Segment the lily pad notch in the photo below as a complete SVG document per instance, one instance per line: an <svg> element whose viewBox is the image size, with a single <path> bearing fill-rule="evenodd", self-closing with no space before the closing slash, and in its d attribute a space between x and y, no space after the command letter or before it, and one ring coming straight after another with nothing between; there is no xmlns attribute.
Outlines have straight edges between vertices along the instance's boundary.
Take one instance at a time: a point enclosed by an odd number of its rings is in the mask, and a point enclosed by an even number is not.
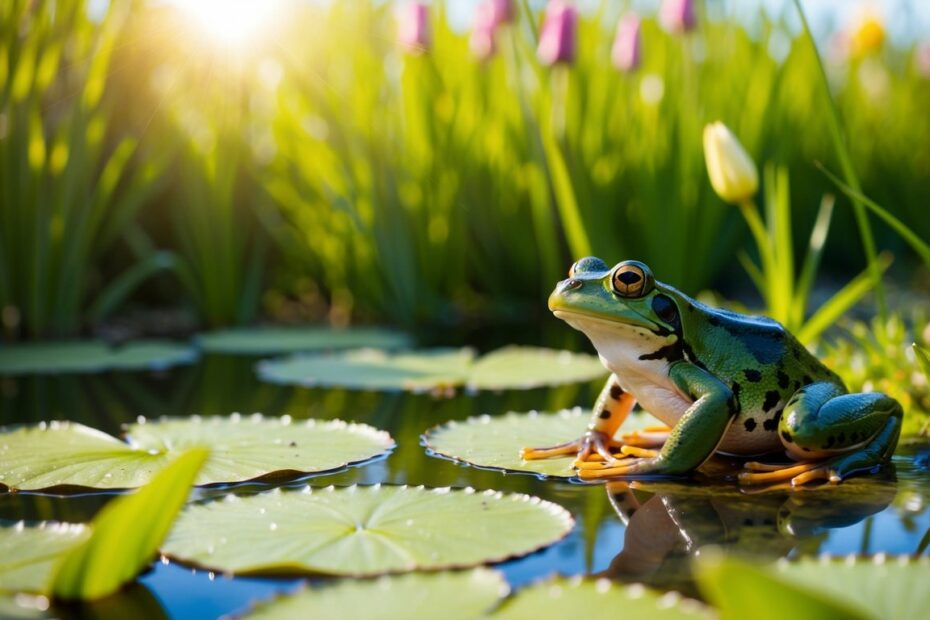
<svg viewBox="0 0 930 620"><path fill-rule="evenodd" d="M126 442L94 429L74 422L54 422L28 426L0 428L0 487L18 490L89 488L100 489L133 488L147 483L153 475L185 449L201 446L210 449L210 455L196 478L197 486L235 483L273 478L286 478L328 473L385 455L396 446L388 433L365 424L349 423L339 420L314 420L294 421L288 416L268 418L258 414L247 416L234 414L228 417L164 418L150 422L143 418L127 427Z"/></svg>

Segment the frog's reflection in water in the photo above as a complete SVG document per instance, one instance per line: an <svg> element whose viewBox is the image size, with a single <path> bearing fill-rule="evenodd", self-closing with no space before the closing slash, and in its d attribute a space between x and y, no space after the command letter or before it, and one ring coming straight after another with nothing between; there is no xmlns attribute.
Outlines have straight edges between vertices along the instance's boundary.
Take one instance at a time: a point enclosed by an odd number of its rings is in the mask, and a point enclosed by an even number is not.
<svg viewBox="0 0 930 620"><path fill-rule="evenodd" d="M892 472L883 476L851 479L840 485L801 490L774 488L749 494L731 484L639 483L613 482L606 486L609 499L617 514L626 526L623 546L606 571L599 575L620 581L640 583L661 589L675 589L691 596L697 596L690 570L691 559L706 545L716 545L726 552L764 560L818 553L830 529L850 527L888 507L896 495L897 483Z"/></svg>

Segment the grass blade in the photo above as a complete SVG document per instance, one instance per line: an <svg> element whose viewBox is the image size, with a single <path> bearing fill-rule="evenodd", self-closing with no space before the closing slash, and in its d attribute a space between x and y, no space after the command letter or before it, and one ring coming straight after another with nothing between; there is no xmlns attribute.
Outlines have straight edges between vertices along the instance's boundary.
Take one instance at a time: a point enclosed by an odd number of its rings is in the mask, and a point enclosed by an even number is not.
<svg viewBox="0 0 930 620"><path fill-rule="evenodd" d="M170 529L178 512L183 507L195 478L208 455L208 450L201 448L194 448L179 456L147 485L137 492L112 501L93 520L93 533L88 540L65 555L53 571L49 589L56 598L68 600L101 598L113 593L136 576L151 561Z"/></svg>

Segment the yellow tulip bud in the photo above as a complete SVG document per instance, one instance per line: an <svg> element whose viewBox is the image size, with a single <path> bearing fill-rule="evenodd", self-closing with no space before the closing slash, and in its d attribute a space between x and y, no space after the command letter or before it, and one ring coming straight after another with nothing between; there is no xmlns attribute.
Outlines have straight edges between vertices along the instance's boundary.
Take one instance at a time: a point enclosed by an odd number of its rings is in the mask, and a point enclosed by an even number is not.
<svg viewBox="0 0 930 620"><path fill-rule="evenodd" d="M758 175L755 163L732 132L722 122L715 122L705 126L703 137L704 152L709 178L716 193L726 202L737 204L750 199L758 190Z"/></svg>

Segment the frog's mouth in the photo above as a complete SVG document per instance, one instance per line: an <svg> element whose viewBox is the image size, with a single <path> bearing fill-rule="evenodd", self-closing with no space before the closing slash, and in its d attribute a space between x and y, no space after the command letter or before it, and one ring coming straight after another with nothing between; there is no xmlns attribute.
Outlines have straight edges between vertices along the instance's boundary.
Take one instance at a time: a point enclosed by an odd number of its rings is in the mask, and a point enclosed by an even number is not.
<svg viewBox="0 0 930 620"><path fill-rule="evenodd" d="M625 314L620 318L614 318L608 319L593 313L578 310L554 309L553 315L564 321L574 328L580 331L585 331L584 326L596 326L601 329L605 329L618 332L622 332L631 329L647 330L661 336L662 327L640 315L632 312Z"/></svg>

